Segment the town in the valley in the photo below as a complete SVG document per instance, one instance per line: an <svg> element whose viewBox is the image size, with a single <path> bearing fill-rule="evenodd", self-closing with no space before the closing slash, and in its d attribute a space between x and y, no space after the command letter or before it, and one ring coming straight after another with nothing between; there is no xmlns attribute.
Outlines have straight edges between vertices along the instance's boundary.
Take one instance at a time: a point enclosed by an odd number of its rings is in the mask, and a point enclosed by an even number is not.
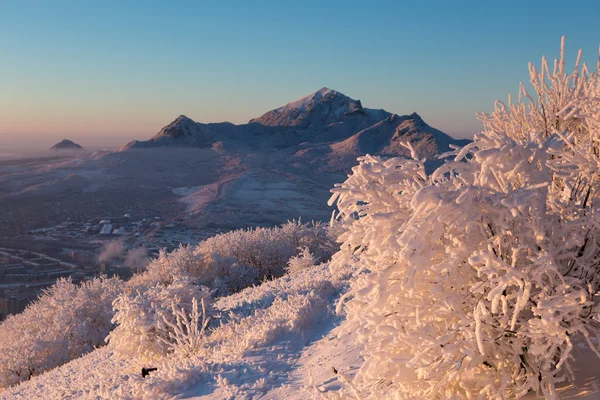
<svg viewBox="0 0 600 400"><path fill-rule="evenodd" d="M170 251L184 244L196 244L201 240L219 233L218 229L200 229L186 226L183 218L165 221L162 217L125 215L97 217L86 222L76 222L66 221L54 226L29 230L20 235L2 238L0 249L0 320L22 311L45 290L61 278L68 278L77 283L99 276L118 276L125 280L144 268L149 259L156 257L161 250Z"/></svg>

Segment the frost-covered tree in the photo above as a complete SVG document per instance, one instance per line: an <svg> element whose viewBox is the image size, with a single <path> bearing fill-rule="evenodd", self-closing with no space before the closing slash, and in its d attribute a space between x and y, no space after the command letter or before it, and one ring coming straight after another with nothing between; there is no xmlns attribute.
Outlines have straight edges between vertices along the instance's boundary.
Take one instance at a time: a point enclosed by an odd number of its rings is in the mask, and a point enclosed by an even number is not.
<svg viewBox="0 0 600 400"><path fill-rule="evenodd" d="M42 373L91 351L95 348L104 344L104 339L113 326L111 320L113 316L112 301L123 288L123 282L117 279L97 278L78 285L74 284L68 279L61 279L53 286L48 289L21 313L10 317L0 325L0 387L7 387Z"/></svg>
<svg viewBox="0 0 600 400"><path fill-rule="evenodd" d="M342 251L334 257L333 265L357 261L371 273L358 275L347 304L349 324L366 347L366 360L356 380L376 392L392 394L400 398L515 398L532 391L557 399L556 384L573 378L574 345L581 343L600 356L598 294L600 286L600 155L600 72L590 73L586 65L579 66L580 53L573 73L564 71L564 41L559 58L551 71L544 57L541 70L529 66L534 95L530 95L522 84L517 104L497 102L494 113L479 115L485 126L471 144L448 155L455 158L428 176L421 161L364 156L347 181L333 190L332 202L336 202L343 217L352 225L342 237Z"/></svg>

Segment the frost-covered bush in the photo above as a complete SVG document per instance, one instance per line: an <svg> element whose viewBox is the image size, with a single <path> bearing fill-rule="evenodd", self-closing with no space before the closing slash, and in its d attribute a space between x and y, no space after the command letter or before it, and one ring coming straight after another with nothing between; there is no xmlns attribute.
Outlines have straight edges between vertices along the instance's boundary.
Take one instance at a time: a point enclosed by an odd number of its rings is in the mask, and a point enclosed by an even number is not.
<svg viewBox="0 0 600 400"><path fill-rule="evenodd" d="M104 339L113 326L111 320L113 316L112 301L122 289L124 283L117 279L97 278L78 285L73 284L70 279L60 279L20 314L11 316L0 325L0 388L10 386L76 358L104 344Z"/></svg>
<svg viewBox="0 0 600 400"><path fill-rule="evenodd" d="M106 337L113 348L123 356L137 357L141 360L150 360L154 358L178 351L182 353L188 354L201 345L201 341L211 310L210 292L208 288L191 283L189 279L177 279L165 286L161 285L131 294L122 294L114 302L115 315L112 321L118 326Z"/></svg>
<svg viewBox="0 0 600 400"><path fill-rule="evenodd" d="M174 280L185 277L196 276L200 274L204 263L201 257L194 254L194 247L181 245L179 248L169 253L165 250L161 249L157 258L151 260L145 271L141 274L135 274L129 282L129 285L136 290L145 290L145 288L159 285L162 286L167 286L174 282Z"/></svg>
<svg viewBox="0 0 600 400"><path fill-rule="evenodd" d="M216 290L217 294L222 295L235 292L259 283L264 279L283 275L290 258L295 257L305 248L318 259L328 260L337 248L336 239L337 229L330 229L327 224L316 223L304 224L294 221L278 227L246 229L237 230L212 237L195 246L182 246L171 253L161 252L158 258L149 263L146 273L138 275L131 280L131 285L150 286L157 284L168 284L178 277L192 277L201 284Z"/></svg>
<svg viewBox="0 0 600 400"><path fill-rule="evenodd" d="M285 272L285 268L290 258L297 255L304 247L308 248L311 253L320 258L329 258L336 251L335 239L329 236L327 226L319 223L311 224L304 224L294 221L275 228L259 228L235 231L208 239L199 245L197 249L197 254L214 254L227 258L233 258L241 265L245 265L255 268L261 277L280 276Z"/></svg>
<svg viewBox="0 0 600 400"><path fill-rule="evenodd" d="M347 305L349 324L366 347L364 364L356 382L399 398L515 398L532 391L557 399L556 384L573 378L573 346L582 342L598 355L600 264L600 74L588 72L586 65L569 74L564 71L564 48L551 73L544 58L541 72L530 66L531 82L537 94L530 96L522 85L518 104L496 104L495 113L481 115L485 130L469 145L453 153L454 159L428 176L421 161L364 156L347 181L333 190L340 212L351 226L342 237L342 251L334 257L333 266L357 260L370 273L361 275L353 286Z"/></svg>
<svg viewBox="0 0 600 400"><path fill-rule="evenodd" d="M297 272L311 267L315 265L318 261L315 257L306 246L297 256L294 256L289 259L287 268L286 269L287 272L292 274Z"/></svg>

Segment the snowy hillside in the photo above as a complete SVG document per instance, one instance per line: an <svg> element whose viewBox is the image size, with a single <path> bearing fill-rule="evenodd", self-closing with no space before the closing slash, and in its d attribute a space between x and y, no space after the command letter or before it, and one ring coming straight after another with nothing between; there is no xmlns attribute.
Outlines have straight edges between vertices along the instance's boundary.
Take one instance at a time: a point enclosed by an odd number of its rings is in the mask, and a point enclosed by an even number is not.
<svg viewBox="0 0 600 400"><path fill-rule="evenodd" d="M213 324L216 328L204 348L208 353L200 357L179 360L167 358L146 363L127 357L121 357L111 346L97 350L86 356L0 394L5 399L60 398L68 397L77 398L140 398L157 399L180 395L213 399L232 399L261 397L276 389L296 394L296 398L310 397L310 390L302 388L310 382L301 380L294 382L292 378L304 349L324 337L333 340L331 332L342 320L335 315L332 304L347 287L349 270L334 274L324 265L248 289L217 301L214 307L219 316ZM140 374L143 366L160 368L145 379ZM326 360L321 360L320 367L329 370L328 374L334 377ZM319 363L315 363L314 368L319 368Z"/></svg>
<svg viewBox="0 0 600 400"><path fill-rule="evenodd" d="M213 305L219 319L213 324L216 328L204 354L190 358L167 358L150 362L122 356L111 346L99 348L91 353L15 387L0 393L2 400L19 400L44 398L121 399L160 399L164 398L215 399L358 399L367 398L368 392L353 388L351 381L364 362L364 346L356 342L351 332L356 328L345 319L344 313L337 313L335 308L349 288L349 281L359 273L350 266L332 271L328 264L321 264L220 299ZM578 378L576 382L558 389L562 399L594 400L600 396L600 380L595 372L600 368L600 363L594 354L578 348L576 369ZM159 368L144 379L141 374L142 367ZM527 399L539 398L530 394Z"/></svg>
<svg viewBox="0 0 600 400"><path fill-rule="evenodd" d="M577 61L573 72L564 71L564 37L560 57L552 73L544 57L540 72L530 65L530 77L535 97L522 86L517 104L497 102L493 113L479 115L485 127L470 143L445 153L447 162L434 168L426 157L455 143L414 114L403 117L391 115L341 141L293 145L262 159L256 142L246 144L256 152L249 153L214 143L209 147L185 149L210 161L191 165L209 175L222 172L211 163L231 169L225 180L205 175L206 184L170 188L189 206L232 217L238 204L245 204L247 217L285 205L299 209L309 206L308 188L325 185L319 174L335 170L333 165L300 165L300 160L333 160L332 155L355 156L366 150L381 153L359 157L351 172L332 188L328 204L336 209L328 224L293 222L270 228L240 229L211 237L197 244L162 253L128 281L98 277L79 286L63 279L23 312L0 323L0 389L2 399L63 398L108 399L433 399L600 399L600 128L600 71L590 72ZM348 120L361 106L326 88L266 116L262 123L290 123L304 128L297 136L314 134L313 122L340 109L340 125L356 123ZM140 154L182 155L169 146L164 149L126 151L77 160L81 163L109 161L126 169L140 162ZM204 131L184 118L161 134L160 140L175 140ZM153 172L166 181L174 178L159 165ZM404 150L409 157L389 157Z"/></svg>

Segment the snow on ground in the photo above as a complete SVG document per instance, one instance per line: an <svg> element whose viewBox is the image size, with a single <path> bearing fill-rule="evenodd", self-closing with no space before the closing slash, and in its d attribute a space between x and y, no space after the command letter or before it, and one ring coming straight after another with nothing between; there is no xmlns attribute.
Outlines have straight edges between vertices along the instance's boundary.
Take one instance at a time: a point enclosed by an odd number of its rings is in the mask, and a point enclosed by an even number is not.
<svg viewBox="0 0 600 400"><path fill-rule="evenodd" d="M196 187L180 187L172 189L172 193L178 196L187 196L193 193L201 187L197 186L194 186Z"/></svg>
<svg viewBox="0 0 600 400"><path fill-rule="evenodd" d="M266 397L270 399L294 399L321 398L321 394L329 393L334 394L343 388L350 389L347 383L343 381L343 377L352 378L364 360L361 355L362 346L354 343L353 337L347 335L339 337L343 318L332 321L333 329L324 328L324 335L304 348L288 377L287 383L270 391Z"/></svg>
<svg viewBox="0 0 600 400"><path fill-rule="evenodd" d="M286 181L262 182L256 179L250 177L243 180L233 191L232 198L238 201L242 201L250 204L254 204L261 208L268 209L276 209L278 206L286 204L291 207L299 209L303 209L302 202L310 199L299 191L295 184Z"/></svg>
<svg viewBox="0 0 600 400"><path fill-rule="evenodd" d="M343 318L335 314L334 306L338 297L347 290L352 271L350 267L332 273L326 263L318 266L286 276L217 300L214 305L219 314L203 349L193 358L165 358L148 365L138 360L121 358L110 345L0 393L1 399L68 398L196 398L208 399L310 398L308 371L312 373L315 383L328 387L335 387L335 378L331 366L344 371L359 366L358 349L336 341L336 328ZM160 369L144 379L140 376L143 365Z"/></svg>
<svg viewBox="0 0 600 400"><path fill-rule="evenodd" d="M217 300L214 305L220 314L206 343L207 347L194 358L157 360L155 364L145 364L137 360L121 358L110 345L0 393L0 398L8 400L27 399L111 399L144 398L151 399L170 398L206 400L221 399L302 399L353 398L353 390L347 380L352 378L363 362L361 345L355 343L352 335L347 333L344 316L335 314L334 307L341 295L347 291L351 276L356 273L349 267L333 273L326 263L294 274L286 276ZM600 399L600 362L593 353L578 349L581 360L576 364L577 382L560 389L562 399ZM160 369L143 380L140 373L142 366L154 366ZM359 392L361 399L367 395ZM536 399L532 394L527 399Z"/></svg>

